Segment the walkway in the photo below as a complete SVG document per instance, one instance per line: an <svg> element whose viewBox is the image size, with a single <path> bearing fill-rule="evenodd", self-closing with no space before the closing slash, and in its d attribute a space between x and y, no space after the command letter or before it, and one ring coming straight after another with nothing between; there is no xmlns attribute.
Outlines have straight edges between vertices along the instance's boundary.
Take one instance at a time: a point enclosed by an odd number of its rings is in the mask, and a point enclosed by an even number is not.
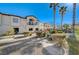
<svg viewBox="0 0 79 59"><path fill-rule="evenodd" d="M56 46L56 43L49 43L46 38L36 38L36 36L29 36L31 37L27 37L16 39L11 39L13 38L0 40L0 54L3 55L64 55L64 52L63 48L60 48Z"/></svg>

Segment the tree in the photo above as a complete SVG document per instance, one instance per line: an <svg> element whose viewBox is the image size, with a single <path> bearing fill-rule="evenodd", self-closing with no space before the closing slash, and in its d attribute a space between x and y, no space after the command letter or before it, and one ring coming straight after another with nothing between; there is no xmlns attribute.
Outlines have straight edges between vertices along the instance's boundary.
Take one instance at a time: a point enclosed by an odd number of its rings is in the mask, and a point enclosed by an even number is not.
<svg viewBox="0 0 79 59"><path fill-rule="evenodd" d="M68 7L63 6L61 8L60 6L59 12L61 15L61 31L63 28L62 29L63 24L63 19L64 15L67 10L65 9Z"/></svg>
<svg viewBox="0 0 79 59"><path fill-rule="evenodd" d="M69 25L68 24L64 24L63 27L65 27L63 28L67 30L69 27Z"/></svg>
<svg viewBox="0 0 79 59"><path fill-rule="evenodd" d="M50 8L54 7L53 8L54 17L53 15L54 19L54 24L53 22L54 26L53 30L55 31L56 30L55 25L56 27L55 23L56 17L56 7L58 7L58 3L50 3Z"/></svg>
<svg viewBox="0 0 79 59"><path fill-rule="evenodd" d="M76 14L76 3L73 3L73 24L72 22L73 33L75 33L75 26Z"/></svg>

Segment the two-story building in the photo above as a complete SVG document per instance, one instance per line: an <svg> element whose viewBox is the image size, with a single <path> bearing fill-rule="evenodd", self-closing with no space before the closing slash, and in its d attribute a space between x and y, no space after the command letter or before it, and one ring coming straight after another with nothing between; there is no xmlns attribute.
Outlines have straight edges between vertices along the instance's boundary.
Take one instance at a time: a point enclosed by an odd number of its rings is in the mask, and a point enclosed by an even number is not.
<svg viewBox="0 0 79 59"><path fill-rule="evenodd" d="M15 33L19 33L28 32L33 32L37 31L44 30L44 25L43 27L44 24L39 21L38 18L37 18L34 16L26 16L25 18L20 16L8 14L0 13L0 35L1 35L7 32L7 31L11 31L11 29L14 29Z"/></svg>
<svg viewBox="0 0 79 59"><path fill-rule="evenodd" d="M27 20L27 27L26 31L29 32L33 32L41 30L39 28L39 20L34 16L28 16L24 18Z"/></svg>

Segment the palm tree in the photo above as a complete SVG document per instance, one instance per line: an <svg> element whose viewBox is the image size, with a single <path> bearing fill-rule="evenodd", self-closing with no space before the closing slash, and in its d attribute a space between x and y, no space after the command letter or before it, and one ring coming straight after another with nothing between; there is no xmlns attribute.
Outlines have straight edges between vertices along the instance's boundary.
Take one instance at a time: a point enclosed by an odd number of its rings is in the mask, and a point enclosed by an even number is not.
<svg viewBox="0 0 79 59"><path fill-rule="evenodd" d="M55 31L56 27L55 29L56 24L55 26L56 14L56 8L58 5L58 3L50 3L50 8L54 7L53 8L54 16L53 15L54 19L54 24L53 22L54 26L53 30Z"/></svg>
<svg viewBox="0 0 79 59"><path fill-rule="evenodd" d="M68 7L63 6L61 8L60 6L59 12L61 15L61 29L62 31L63 19L64 15L67 10L65 9Z"/></svg>
<svg viewBox="0 0 79 59"><path fill-rule="evenodd" d="M75 20L76 16L76 3L73 3L73 20L72 27L73 25L72 29L73 27L73 33L75 33L75 22L76 18Z"/></svg>

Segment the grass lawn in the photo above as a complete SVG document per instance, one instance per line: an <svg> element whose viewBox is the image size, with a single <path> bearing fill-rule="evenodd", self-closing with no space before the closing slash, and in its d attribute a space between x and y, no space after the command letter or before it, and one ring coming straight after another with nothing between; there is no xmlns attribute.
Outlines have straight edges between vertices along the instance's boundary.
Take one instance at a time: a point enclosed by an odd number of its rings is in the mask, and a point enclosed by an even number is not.
<svg viewBox="0 0 79 59"><path fill-rule="evenodd" d="M70 55L79 55L79 30L75 30L75 35L76 39L69 39L67 40L69 44L69 49L70 47L69 51Z"/></svg>
<svg viewBox="0 0 79 59"><path fill-rule="evenodd" d="M78 41L79 41L79 29L76 29L75 32L75 36Z"/></svg>
<svg viewBox="0 0 79 59"><path fill-rule="evenodd" d="M72 55L79 55L79 41L74 40L70 39L66 40L68 41L69 47L69 54Z"/></svg>

